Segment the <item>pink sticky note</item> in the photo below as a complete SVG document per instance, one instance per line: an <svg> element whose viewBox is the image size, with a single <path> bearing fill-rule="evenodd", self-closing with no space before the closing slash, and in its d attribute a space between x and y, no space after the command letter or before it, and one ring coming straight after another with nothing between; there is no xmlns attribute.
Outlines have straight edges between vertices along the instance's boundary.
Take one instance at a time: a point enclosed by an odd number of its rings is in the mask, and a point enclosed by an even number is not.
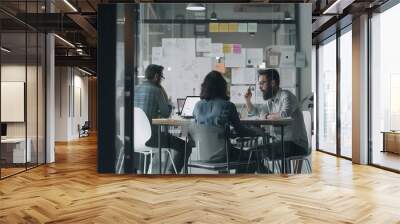
<svg viewBox="0 0 400 224"><path fill-rule="evenodd" d="M241 52L241 44L233 44L233 53L238 54L242 53Z"/></svg>

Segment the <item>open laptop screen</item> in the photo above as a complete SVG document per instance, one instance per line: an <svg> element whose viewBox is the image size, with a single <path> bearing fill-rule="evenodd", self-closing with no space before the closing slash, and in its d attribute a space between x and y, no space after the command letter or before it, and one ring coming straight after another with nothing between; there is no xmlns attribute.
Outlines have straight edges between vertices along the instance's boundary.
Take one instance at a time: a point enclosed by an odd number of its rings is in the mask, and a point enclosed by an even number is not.
<svg viewBox="0 0 400 224"><path fill-rule="evenodd" d="M182 109L181 116L184 117L193 117L193 111L195 106L197 102L201 100L199 96L187 96L184 104Z"/></svg>

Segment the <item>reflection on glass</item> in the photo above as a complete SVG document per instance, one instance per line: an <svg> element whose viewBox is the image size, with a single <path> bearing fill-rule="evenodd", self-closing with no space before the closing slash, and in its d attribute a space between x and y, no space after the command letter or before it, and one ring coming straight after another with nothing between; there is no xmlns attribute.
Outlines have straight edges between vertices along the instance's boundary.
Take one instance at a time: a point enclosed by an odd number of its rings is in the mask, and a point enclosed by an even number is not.
<svg viewBox="0 0 400 224"><path fill-rule="evenodd" d="M351 30L342 35L340 38L340 70L341 68L340 77L340 104L341 136L341 155L347 157L352 158L352 34Z"/></svg>
<svg viewBox="0 0 400 224"><path fill-rule="evenodd" d="M301 46L295 46L299 38L296 9L303 12L307 12L307 7L284 4L272 4L255 6L246 4L227 4L206 4L205 11L195 12L186 10L186 4L140 4L140 33L139 38L141 48L139 54L138 84L145 82L145 70L149 64L158 64L164 66L162 85L166 93L166 98L176 111L178 99L199 95L204 77L212 70L220 71L228 82L228 89L231 101L237 105L240 112L245 100L240 94L247 89L250 84L255 91L256 68L274 67L278 69L282 76L281 87L297 93L295 61L290 59L290 54ZM151 171L154 173L158 172L160 165L163 169L168 166L170 159L166 149L159 157L158 148L154 148L155 153ZM170 134L184 139L184 132L181 127L172 126L168 128ZM241 72L238 68L251 68L244 72L249 78L245 80L238 80L236 75ZM201 169L192 169L190 173L216 173L216 171ZM193 148L191 158L196 159L199 154L197 148ZM263 103L262 95L256 96L257 91L254 96L258 103ZM178 157L176 151L171 149L174 158ZM210 20L211 16L218 17L218 21ZM142 174L144 168L137 166ZM152 128L153 133L158 129ZM179 160L174 162L179 165ZM161 156L161 164L158 162ZM177 116L174 112L173 117Z"/></svg>
<svg viewBox="0 0 400 224"><path fill-rule="evenodd" d="M398 132L400 129L400 110L399 106L400 86L400 66L399 59L400 45L398 41L400 37L400 33L399 29L393 29L393 27L397 27L400 20L400 5L396 5L390 9L380 14L375 15L372 19L372 72L371 88L372 88L371 102L372 142L372 163L393 169L400 170L400 157L398 149L400 149L400 135ZM385 139L385 136L391 139L392 140Z"/></svg>
<svg viewBox="0 0 400 224"><path fill-rule="evenodd" d="M25 163L31 161L31 154L30 147L31 141L26 141L25 97L26 85L26 34L22 32L14 33L2 33L1 38L1 43L3 48L6 47L9 51L9 52L1 50L2 57L1 66L1 115L1 123L6 126L6 133L2 136L1 145L1 174L2 178L25 170Z"/></svg>
<svg viewBox="0 0 400 224"><path fill-rule="evenodd" d="M331 41L319 47L319 52L318 91L319 91L318 98L318 113L319 117L318 132L318 139L319 149L332 153L336 153L336 40L334 36Z"/></svg>

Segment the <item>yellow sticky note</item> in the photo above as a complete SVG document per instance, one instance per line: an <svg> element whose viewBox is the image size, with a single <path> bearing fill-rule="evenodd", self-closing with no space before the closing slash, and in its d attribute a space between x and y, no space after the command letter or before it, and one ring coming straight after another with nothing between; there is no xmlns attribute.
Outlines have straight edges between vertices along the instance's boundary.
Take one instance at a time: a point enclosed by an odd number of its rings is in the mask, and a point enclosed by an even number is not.
<svg viewBox="0 0 400 224"><path fill-rule="evenodd" d="M209 23L209 32L219 32L219 23Z"/></svg>
<svg viewBox="0 0 400 224"><path fill-rule="evenodd" d="M227 23L220 23L219 26L219 32L229 32L229 24Z"/></svg>
<svg viewBox="0 0 400 224"><path fill-rule="evenodd" d="M229 23L229 32L238 32L238 23Z"/></svg>
<svg viewBox="0 0 400 224"><path fill-rule="evenodd" d="M223 53L226 54L232 53L232 46L233 48L232 44L224 44L223 47Z"/></svg>

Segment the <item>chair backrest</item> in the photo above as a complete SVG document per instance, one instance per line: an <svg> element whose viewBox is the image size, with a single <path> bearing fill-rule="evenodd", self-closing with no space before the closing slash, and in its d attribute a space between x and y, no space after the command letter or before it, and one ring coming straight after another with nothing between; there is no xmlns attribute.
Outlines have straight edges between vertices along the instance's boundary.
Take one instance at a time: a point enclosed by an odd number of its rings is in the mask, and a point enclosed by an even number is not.
<svg viewBox="0 0 400 224"><path fill-rule="evenodd" d="M144 148L145 144L151 137L152 132L151 131L151 126L149 121L144 111L138 107L134 107L134 143L135 151L137 152Z"/></svg>
<svg viewBox="0 0 400 224"><path fill-rule="evenodd" d="M227 134L225 128L210 126L211 125L194 124L194 123L189 126L189 133L199 151L199 160L212 162L215 161L227 161Z"/></svg>
<svg viewBox="0 0 400 224"><path fill-rule="evenodd" d="M311 113L308 111L302 111L303 115L304 122L306 130L308 142L309 148L311 148L312 143L312 139L311 132L312 126Z"/></svg>

